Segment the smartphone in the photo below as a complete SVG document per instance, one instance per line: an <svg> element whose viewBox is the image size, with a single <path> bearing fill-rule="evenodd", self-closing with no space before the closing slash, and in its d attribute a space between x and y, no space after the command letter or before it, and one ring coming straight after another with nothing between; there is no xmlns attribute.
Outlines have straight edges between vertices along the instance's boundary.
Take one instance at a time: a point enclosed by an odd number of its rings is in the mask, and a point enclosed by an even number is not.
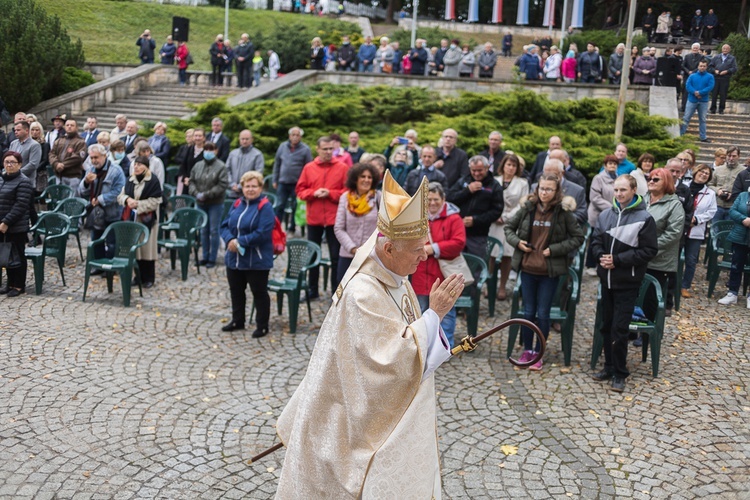
<svg viewBox="0 0 750 500"><path fill-rule="evenodd" d="M404 145L408 144L408 139L404 137L397 137L399 143Z"/></svg>
<svg viewBox="0 0 750 500"><path fill-rule="evenodd" d="M534 250L536 250L536 248L532 245L530 243L526 243L526 245L529 249Z"/></svg>

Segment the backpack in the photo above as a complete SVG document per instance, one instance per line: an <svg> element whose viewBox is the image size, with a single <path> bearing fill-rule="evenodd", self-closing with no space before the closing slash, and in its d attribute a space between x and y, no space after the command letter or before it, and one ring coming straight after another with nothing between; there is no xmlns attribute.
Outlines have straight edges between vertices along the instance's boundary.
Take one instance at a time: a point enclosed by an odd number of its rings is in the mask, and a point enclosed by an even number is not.
<svg viewBox="0 0 750 500"><path fill-rule="evenodd" d="M272 232L273 255L278 255L282 254L286 248L287 237L278 218L274 214L274 224ZM258 211L262 209L264 205L270 203L268 198L264 198L259 202Z"/></svg>

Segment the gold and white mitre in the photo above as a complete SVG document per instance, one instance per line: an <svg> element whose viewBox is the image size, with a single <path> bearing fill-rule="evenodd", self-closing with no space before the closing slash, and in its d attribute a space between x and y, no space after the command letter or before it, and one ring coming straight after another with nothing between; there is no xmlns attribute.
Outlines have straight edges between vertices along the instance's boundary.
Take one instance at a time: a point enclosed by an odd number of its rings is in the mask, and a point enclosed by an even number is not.
<svg viewBox="0 0 750 500"><path fill-rule="evenodd" d="M426 238L428 231L427 203L428 193L428 181L425 175L414 196L409 196L386 169L382 186L382 199L378 213L377 228L366 242L358 249L352 262L337 288L334 298L334 303L339 299L349 281L357 272L375 247L378 235L383 235L392 240L398 240Z"/></svg>

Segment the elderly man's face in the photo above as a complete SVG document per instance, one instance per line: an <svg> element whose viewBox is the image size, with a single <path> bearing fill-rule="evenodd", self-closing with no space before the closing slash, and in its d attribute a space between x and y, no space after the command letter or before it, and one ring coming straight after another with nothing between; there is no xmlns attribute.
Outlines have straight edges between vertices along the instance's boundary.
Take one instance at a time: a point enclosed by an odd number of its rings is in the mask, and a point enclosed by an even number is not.
<svg viewBox="0 0 750 500"><path fill-rule="evenodd" d="M63 120L59 119L54 119L53 121L53 125L55 129L58 129L63 128L65 122Z"/></svg>
<svg viewBox="0 0 750 500"><path fill-rule="evenodd" d="M246 131L244 131L240 133L239 138L240 147L246 148L247 147L251 146L253 143L253 139L251 133Z"/></svg>
<svg viewBox="0 0 750 500"><path fill-rule="evenodd" d="M437 157L434 149L430 148L423 148L421 153L421 157L422 163L425 168L432 166L435 162Z"/></svg>
<svg viewBox="0 0 750 500"><path fill-rule="evenodd" d="M731 48L728 44L724 44L726 45L723 45L721 50L723 55L727 55L730 53L731 49Z"/></svg>
<svg viewBox="0 0 750 500"><path fill-rule="evenodd" d="M293 129L289 134L289 140L292 145L297 145L301 140L302 135L300 131L297 129Z"/></svg>
<svg viewBox="0 0 750 500"><path fill-rule="evenodd" d="M126 128L125 130L127 135L132 136L132 135L136 135L137 131L137 125L135 122L131 121L127 123Z"/></svg>
<svg viewBox="0 0 750 500"><path fill-rule="evenodd" d="M125 118L117 118L115 124L116 122L116 125L119 130L123 130L125 128L127 121Z"/></svg>
<svg viewBox="0 0 750 500"><path fill-rule="evenodd" d="M494 151L500 148L500 147L502 140L501 136L497 135L498 134L494 134L490 136L489 137L489 144L490 148Z"/></svg>
<svg viewBox="0 0 750 500"><path fill-rule="evenodd" d="M550 138L548 145L548 149L551 151L562 148L562 146L560 138L556 136L554 136Z"/></svg>
<svg viewBox="0 0 750 500"><path fill-rule="evenodd" d="M427 257L424 246L427 241L425 237L412 240L405 240L396 244L392 243L386 243L386 252L390 257L390 270L400 276L407 276L413 274L416 270L420 262L424 261Z"/></svg>
<svg viewBox="0 0 750 500"><path fill-rule="evenodd" d="M681 162L670 162L668 169L672 175L675 180L679 180L683 177L685 169Z"/></svg>
<svg viewBox="0 0 750 500"><path fill-rule="evenodd" d="M472 177L475 181L480 181L484 180L487 175L489 171L488 166L484 166L480 161L470 165L470 173Z"/></svg>
<svg viewBox="0 0 750 500"><path fill-rule="evenodd" d="M443 146L448 149L452 149L456 145L457 139L457 133L450 129L443 132L442 136Z"/></svg>
<svg viewBox="0 0 750 500"><path fill-rule="evenodd" d="M96 151L89 153L89 158L91 162L95 167L95 168L99 169L103 167L105 163L105 156Z"/></svg>
<svg viewBox="0 0 750 500"><path fill-rule="evenodd" d="M555 159L560 161L564 164L563 165L567 167L569 160L568 156L564 153L562 149L556 149L558 150L553 150L549 155L549 159Z"/></svg>

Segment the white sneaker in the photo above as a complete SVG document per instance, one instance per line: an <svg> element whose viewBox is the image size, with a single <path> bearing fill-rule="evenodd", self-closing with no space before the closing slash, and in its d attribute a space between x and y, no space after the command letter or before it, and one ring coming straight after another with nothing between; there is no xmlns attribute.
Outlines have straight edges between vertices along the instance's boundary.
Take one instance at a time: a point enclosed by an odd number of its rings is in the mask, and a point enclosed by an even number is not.
<svg viewBox="0 0 750 500"><path fill-rule="evenodd" d="M747 309L750 309L750 296L748 296L747 299L746 305Z"/></svg>
<svg viewBox="0 0 750 500"><path fill-rule="evenodd" d="M597 269L595 268L587 268L584 272L585 275L593 277L599 276L597 274Z"/></svg>
<svg viewBox="0 0 750 500"><path fill-rule="evenodd" d="M728 292L726 296L719 300L718 303L724 305L733 305L737 303L738 299L737 295L736 294L732 292Z"/></svg>

